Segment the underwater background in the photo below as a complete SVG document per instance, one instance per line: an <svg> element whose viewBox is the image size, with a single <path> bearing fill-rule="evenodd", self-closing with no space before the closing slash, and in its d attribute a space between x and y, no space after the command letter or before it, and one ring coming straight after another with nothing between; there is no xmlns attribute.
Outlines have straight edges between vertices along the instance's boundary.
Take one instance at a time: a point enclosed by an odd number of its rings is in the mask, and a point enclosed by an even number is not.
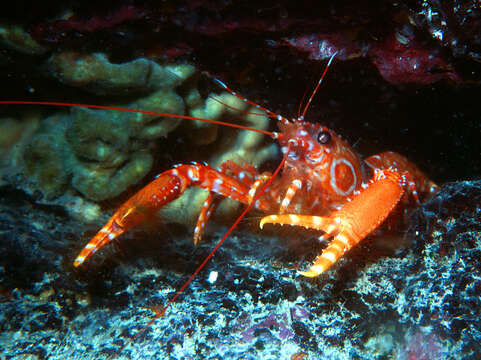
<svg viewBox="0 0 481 360"><path fill-rule="evenodd" d="M399 152L421 168L442 190L411 212L397 233L380 233L361 242L328 271L314 280L299 276L295 270L306 267L320 251L317 231L282 227L259 228L260 212L249 213L169 310L114 358L125 359L479 359L481 352L481 108L481 9L478 1L331 1L277 1L239 2L218 0L114 1L103 2L45 1L38 3L18 1L0 15L0 101L45 101L120 107L218 120L276 132L275 120L252 114L258 110L225 91L214 78L256 103L289 118L296 117L301 104L305 104L332 54L338 52L305 117L308 121L325 125L342 135L363 158L387 150ZM207 195L203 189L188 189L183 196L76 268L73 259L122 203L162 172L179 163L206 162L216 167L228 159L250 163L261 171L273 171L282 159L278 144L262 134L188 120L112 110L64 106L16 105L1 103L0 108L0 359L108 359L142 329L176 293L233 223L242 208L232 201L223 201L207 226L205 238L196 246L192 241L196 218Z"/></svg>

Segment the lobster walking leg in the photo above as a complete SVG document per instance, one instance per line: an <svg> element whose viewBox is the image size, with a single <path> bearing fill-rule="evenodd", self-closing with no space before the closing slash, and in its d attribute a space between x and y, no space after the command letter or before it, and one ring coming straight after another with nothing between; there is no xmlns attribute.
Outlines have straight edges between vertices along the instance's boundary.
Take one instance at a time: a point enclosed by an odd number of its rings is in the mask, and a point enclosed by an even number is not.
<svg viewBox="0 0 481 360"><path fill-rule="evenodd" d="M137 225L153 214L163 206L179 197L189 186L197 186L207 189L213 193L228 197L245 204L249 204L250 200L249 191L250 187L236 178L203 164L194 163L187 165L180 165L159 175L155 180L146 186L129 199L120 207L106 224L91 240L78 255L74 262L74 266L78 267L102 247L129 229ZM263 201L255 205L259 208L269 208Z"/></svg>
<svg viewBox="0 0 481 360"><path fill-rule="evenodd" d="M219 168L220 172L230 175L243 183L247 187L251 188L254 183L254 179L258 176L258 172L252 165L248 164L239 165L230 159L222 163ZM219 204L222 198L215 196L215 193L210 192L204 202L194 230L194 244L198 244L201 240L206 223ZM251 200L249 196L248 200L249 204Z"/></svg>
<svg viewBox="0 0 481 360"><path fill-rule="evenodd" d="M383 222L400 200L403 194L406 183L405 176L392 169L375 170L374 178L367 187L341 208L327 217L289 214L268 216L263 218L260 224L261 228L267 223L298 225L324 231L327 237L334 237L326 249L315 260L307 272L300 272L303 276L314 277L319 275L335 264L340 257L373 231Z"/></svg>
<svg viewBox="0 0 481 360"><path fill-rule="evenodd" d="M217 207L221 199L220 197L216 197L213 192L210 192L204 202L197 221L196 225L194 229L194 235L193 239L195 246L201 241L206 222L207 222Z"/></svg>

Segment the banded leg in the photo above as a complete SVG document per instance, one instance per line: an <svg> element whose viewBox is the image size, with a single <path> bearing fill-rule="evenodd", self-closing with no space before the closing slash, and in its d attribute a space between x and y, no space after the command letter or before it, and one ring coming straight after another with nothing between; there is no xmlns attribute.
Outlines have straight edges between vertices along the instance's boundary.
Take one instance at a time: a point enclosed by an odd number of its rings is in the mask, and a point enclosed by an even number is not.
<svg viewBox="0 0 481 360"><path fill-rule="evenodd" d="M253 200L259 188L269 180L272 175L268 172L258 175L248 192L248 195L249 203Z"/></svg>
<svg viewBox="0 0 481 360"><path fill-rule="evenodd" d="M324 231L326 237L333 237L332 241L316 259L307 272L300 272L300 274L309 277L316 277L328 269L348 251L379 226L392 211L399 201L404 193L405 182L403 176L396 171L388 169L380 170L376 169L374 177L367 187L341 208L327 217L289 214L268 216L263 218L260 223L261 229L265 223L297 225Z"/></svg>
<svg viewBox="0 0 481 360"><path fill-rule="evenodd" d="M219 167L219 171L238 179L240 181L247 187L251 187L254 182L254 179L258 174L257 170L251 165L247 163L242 165L239 165L235 162L231 160L226 160ZM196 246L201 241L206 223L217 207L222 199L221 197L216 197L213 192L209 192L207 197L203 204L195 227L193 241Z"/></svg>
<svg viewBox="0 0 481 360"><path fill-rule="evenodd" d="M289 206L293 198L298 191L302 188L302 184L301 180L297 179L295 179L289 186L283 199L281 203L281 205L279 211L281 214L286 213Z"/></svg>
<svg viewBox="0 0 481 360"><path fill-rule="evenodd" d="M205 227L205 225L217 207L222 198L216 197L214 193L210 192L207 197L202 206L196 225L194 230L194 234L193 241L196 246L202 239L203 234Z"/></svg>
<svg viewBox="0 0 481 360"><path fill-rule="evenodd" d="M255 167L248 163L240 165L230 160L227 160L221 164L220 169L223 173L230 174L237 178L250 188L248 194L249 204L255 196L259 188L271 178L272 174L267 172L260 174ZM266 212L271 211L277 202L274 195L276 193L271 187L270 191L265 192L255 205L256 208ZM295 179L292 186L293 189L289 188L286 194L288 201L286 199L287 207L298 189L302 187L302 183Z"/></svg>

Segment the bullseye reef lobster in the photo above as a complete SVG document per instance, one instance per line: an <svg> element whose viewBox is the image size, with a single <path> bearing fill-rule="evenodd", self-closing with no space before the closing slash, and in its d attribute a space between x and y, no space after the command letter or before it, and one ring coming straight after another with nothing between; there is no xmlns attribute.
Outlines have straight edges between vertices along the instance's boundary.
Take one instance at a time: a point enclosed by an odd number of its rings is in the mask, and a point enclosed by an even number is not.
<svg viewBox="0 0 481 360"><path fill-rule="evenodd" d="M315 277L327 270L345 253L379 226L401 200L407 202L411 196L419 203L419 194L424 197L435 193L439 187L431 181L413 164L397 153L387 152L372 156L362 160L350 146L330 129L324 126L304 121L304 115L329 67L331 58L301 116L291 121L241 97L220 81L215 80L227 91L266 112L277 119L280 132L269 134L279 142L285 158L281 176L273 179L271 173L259 173L254 167L227 161L217 169L201 163L175 165L173 169L161 173L149 184L124 203L104 226L83 249L74 261L74 266L78 267L102 247L129 229L144 221L147 217L178 197L189 187L196 186L209 190L209 195L202 208L194 232L194 243L201 239L206 222L215 210L221 196L228 197L247 205L251 204L261 185L272 179L272 183L253 204L256 209L266 213L279 213L262 218L260 224L261 228L267 223L288 224L302 226L323 231L322 239L332 239L329 245L315 261L307 272L300 272L304 276Z"/></svg>
<svg viewBox="0 0 481 360"><path fill-rule="evenodd" d="M261 228L267 224L289 224L322 231L321 241L330 240L329 244L314 261L308 270L298 273L310 277L316 277L331 267L348 251L380 226L398 204L407 206L411 203L419 204L420 200L429 197L438 190L438 186L427 178L417 167L402 156L393 152L386 152L363 159L334 131L322 125L305 121L304 116L326 73L334 56L329 61L316 87L299 117L291 120L270 111L238 95L220 81L216 80L227 92L264 111L278 122L279 132L250 129L270 136L279 142L284 158L274 174L267 172L261 173L254 167L248 164L240 165L232 161L226 161L217 170L204 163L180 164L160 174L150 183L125 202L102 228L80 252L74 262L74 267L79 267L98 250L131 228L141 223L162 207L182 195L187 188L195 186L206 189L209 194L202 207L194 232L194 243L200 241L207 221L223 197L228 197L246 205L246 210L170 302L146 327L163 314L167 308L188 285L205 264L246 212L253 208L268 214L260 222ZM186 116L166 114L159 114L172 117L202 120ZM238 125L215 122L223 125L245 128ZM46 105L71 105L75 104L42 103ZM2 101L1 103L31 103L25 102ZM97 108L102 106L79 105Z"/></svg>

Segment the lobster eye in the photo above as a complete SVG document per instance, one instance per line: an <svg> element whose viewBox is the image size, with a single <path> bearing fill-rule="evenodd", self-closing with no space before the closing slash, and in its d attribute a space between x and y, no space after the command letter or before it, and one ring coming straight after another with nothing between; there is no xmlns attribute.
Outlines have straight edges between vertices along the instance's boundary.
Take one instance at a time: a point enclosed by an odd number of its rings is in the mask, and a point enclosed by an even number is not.
<svg viewBox="0 0 481 360"><path fill-rule="evenodd" d="M321 131L318 135L317 139L318 143L324 145L329 143L332 139L331 134L327 131Z"/></svg>

